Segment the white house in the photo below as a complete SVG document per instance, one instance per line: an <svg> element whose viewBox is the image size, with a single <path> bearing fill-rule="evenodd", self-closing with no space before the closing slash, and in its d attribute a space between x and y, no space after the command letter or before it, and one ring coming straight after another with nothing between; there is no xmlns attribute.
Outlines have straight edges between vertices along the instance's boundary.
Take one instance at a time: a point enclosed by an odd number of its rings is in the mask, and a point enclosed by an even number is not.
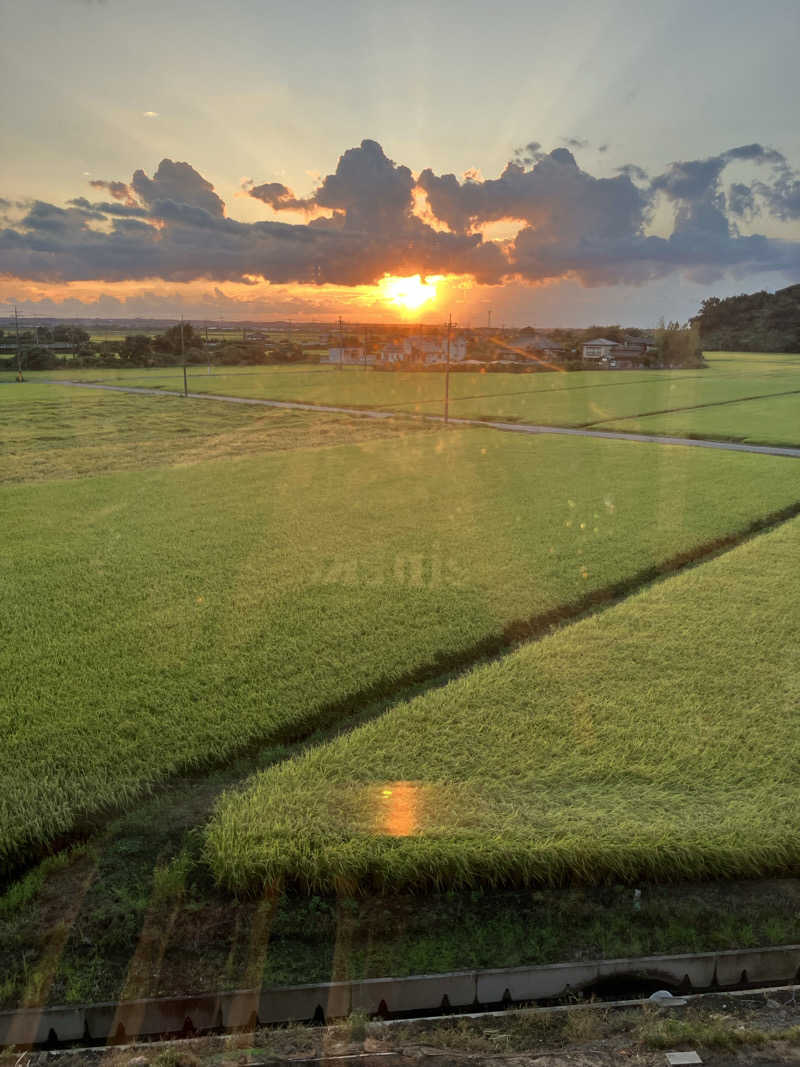
<svg viewBox="0 0 800 1067"><path fill-rule="evenodd" d="M617 341L600 338L584 343L582 350L582 356L584 360L608 361L611 357L611 352L617 345Z"/></svg>
<svg viewBox="0 0 800 1067"><path fill-rule="evenodd" d="M394 364L404 362L407 357L402 343L397 341L391 341L382 346L377 356L377 362L384 364Z"/></svg>
<svg viewBox="0 0 800 1067"><path fill-rule="evenodd" d="M322 357L321 362L325 362L340 365L369 365L375 363L375 356L366 353L363 346L349 346L337 347L329 347L327 358Z"/></svg>
<svg viewBox="0 0 800 1067"><path fill-rule="evenodd" d="M403 345L406 361L419 361L429 364L446 361L447 357L447 334L438 334L426 336L411 336L404 339ZM466 359L467 349L466 339L463 335L451 336L450 343L450 360L456 362Z"/></svg>

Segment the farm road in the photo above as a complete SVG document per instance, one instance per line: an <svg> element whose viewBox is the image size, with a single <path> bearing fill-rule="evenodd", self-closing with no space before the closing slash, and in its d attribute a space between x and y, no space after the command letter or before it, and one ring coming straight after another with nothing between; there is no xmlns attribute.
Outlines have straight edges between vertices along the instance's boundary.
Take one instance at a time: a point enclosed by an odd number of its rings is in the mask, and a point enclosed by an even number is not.
<svg viewBox="0 0 800 1067"><path fill-rule="evenodd" d="M656 444L709 448L730 451L800 458L800 447L766 446L742 443L646 434L494 421L450 417L449 424L460 426L473 426L526 434L555 434L608 439ZM245 397L189 392L187 398L218 401L283 409L344 414L378 419L413 418L442 423L444 416L427 414L419 415L403 411L380 410ZM147 395L184 397L183 391L143 387L114 385L66 380L45 380L45 384Z"/></svg>

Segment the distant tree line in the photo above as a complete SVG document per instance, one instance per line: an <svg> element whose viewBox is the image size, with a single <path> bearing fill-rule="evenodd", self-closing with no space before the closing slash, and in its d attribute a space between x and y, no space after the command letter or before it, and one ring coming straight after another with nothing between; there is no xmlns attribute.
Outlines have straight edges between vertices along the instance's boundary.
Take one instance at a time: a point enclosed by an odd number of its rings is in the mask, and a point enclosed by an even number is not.
<svg viewBox="0 0 800 1067"><path fill-rule="evenodd" d="M777 352L800 352L800 284L795 284L771 294L765 291L749 294L743 294L723 299L712 297L703 301L699 313L691 321L698 329L703 348L714 350Z"/></svg>
<svg viewBox="0 0 800 1067"><path fill-rule="evenodd" d="M131 334L120 340L92 341L87 330L72 326L37 327L20 331L19 344L23 370L49 370L61 368L122 367L150 367L189 364L240 365L262 365L301 362L308 358L301 346L286 339L270 345L256 341L223 341L208 343L190 322L171 326L159 335ZM17 356L15 352L0 359L0 369L17 369ZM0 330L0 342L16 344L16 333ZM72 348L66 351L46 347L52 343L68 342Z"/></svg>

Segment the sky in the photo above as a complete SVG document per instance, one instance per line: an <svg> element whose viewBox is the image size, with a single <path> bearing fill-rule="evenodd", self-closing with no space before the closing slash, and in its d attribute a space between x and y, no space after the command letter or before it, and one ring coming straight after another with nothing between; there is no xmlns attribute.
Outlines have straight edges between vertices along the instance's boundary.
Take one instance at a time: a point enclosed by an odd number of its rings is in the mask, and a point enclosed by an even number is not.
<svg viewBox="0 0 800 1067"><path fill-rule="evenodd" d="M1 0L0 83L5 104L0 115L0 316L15 302L26 315L321 319L442 321L449 313L461 325L516 325L559 326L687 320L706 298L800 282L800 127L795 116L800 79L795 53L800 10L796 2L640 2L478 3L471 0L273 3L268 0L215 1Z"/></svg>

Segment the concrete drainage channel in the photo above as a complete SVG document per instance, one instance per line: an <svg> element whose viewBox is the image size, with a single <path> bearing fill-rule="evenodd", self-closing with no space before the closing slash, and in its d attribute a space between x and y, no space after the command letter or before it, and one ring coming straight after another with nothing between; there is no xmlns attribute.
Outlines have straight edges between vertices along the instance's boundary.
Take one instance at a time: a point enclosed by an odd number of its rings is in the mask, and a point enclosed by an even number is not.
<svg viewBox="0 0 800 1067"><path fill-rule="evenodd" d="M712 990L727 991L795 983L800 979L800 944L771 948L635 958L417 976L316 984L90 1005L27 1009L0 1013L0 1046L55 1047L60 1045L122 1043L142 1038L240 1030L291 1022L325 1022L358 1011L377 1018L407 1018L446 1013L467 1013L522 1004L551 1004L573 995L596 996L615 1001L633 996L646 996L657 988L685 994Z"/></svg>

